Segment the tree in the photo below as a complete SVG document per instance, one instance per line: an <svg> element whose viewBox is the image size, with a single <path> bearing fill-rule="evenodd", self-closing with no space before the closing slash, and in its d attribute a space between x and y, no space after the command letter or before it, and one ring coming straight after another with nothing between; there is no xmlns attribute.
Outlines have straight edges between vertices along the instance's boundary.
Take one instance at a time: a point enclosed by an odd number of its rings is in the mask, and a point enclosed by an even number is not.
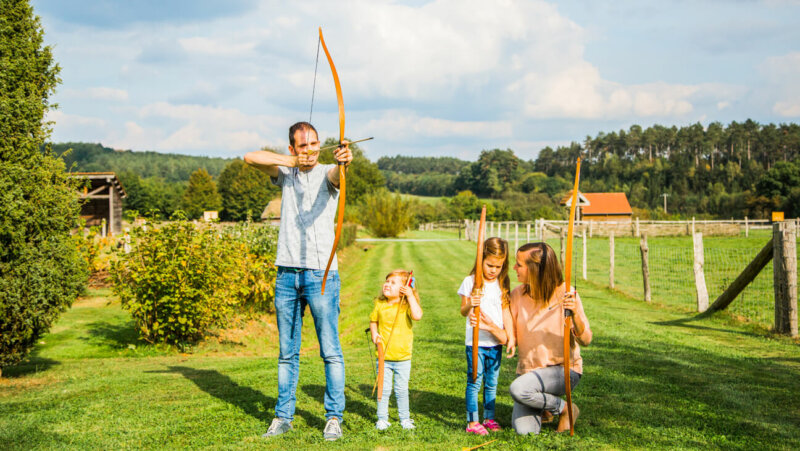
<svg viewBox="0 0 800 451"><path fill-rule="evenodd" d="M259 218L266 205L279 190L273 185L266 174L248 165L242 159L235 159L224 168L219 178L218 188L222 203L222 219L236 221L245 220L249 217Z"/></svg>
<svg viewBox="0 0 800 451"><path fill-rule="evenodd" d="M220 195L217 190L217 186L210 175L204 168L200 168L191 174L188 185L181 199L181 207L187 215L189 219L195 219L201 217L204 211L220 211L222 204L222 200Z"/></svg>
<svg viewBox="0 0 800 451"><path fill-rule="evenodd" d="M348 201L359 202L363 197L369 193L374 193L377 189L385 187L386 181L377 164L373 163L365 157L363 152L357 144L350 146L353 156L353 160L348 168L346 176L346 192ZM332 151L323 151L319 158L320 163L327 164L331 164L335 163ZM322 146L329 146L338 144L338 140L329 137Z"/></svg>
<svg viewBox="0 0 800 451"><path fill-rule="evenodd" d="M86 264L69 232L79 226L79 207L76 183L67 176L63 161L53 156L50 149L40 150L50 133L50 126L42 121L50 106L49 99L59 81L59 68L53 59L50 47L43 45L43 29L27 0L0 0L0 369L21 360L64 310L71 305L84 288L88 276Z"/></svg>

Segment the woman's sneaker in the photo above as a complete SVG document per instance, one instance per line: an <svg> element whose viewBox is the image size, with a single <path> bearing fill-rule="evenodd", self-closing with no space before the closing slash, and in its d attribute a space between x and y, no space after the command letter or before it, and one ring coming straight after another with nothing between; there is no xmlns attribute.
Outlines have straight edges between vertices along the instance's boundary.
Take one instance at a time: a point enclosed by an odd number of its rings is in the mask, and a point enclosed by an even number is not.
<svg viewBox="0 0 800 451"><path fill-rule="evenodd" d="M481 436L484 436L489 434L485 427L479 423L471 427L468 425L466 429L466 432L474 434Z"/></svg>
<svg viewBox="0 0 800 451"><path fill-rule="evenodd" d="M342 437L342 431L339 420L335 417L331 417L327 422L323 432L323 438L328 441L333 441L337 440Z"/></svg>
<svg viewBox="0 0 800 451"><path fill-rule="evenodd" d="M483 423L482 424L488 431L492 431L493 432L502 430L502 429L498 423L493 419L485 419Z"/></svg>
<svg viewBox="0 0 800 451"><path fill-rule="evenodd" d="M391 425L391 423L386 420L379 419L376 423L375 427L379 430L384 430L388 429Z"/></svg>
<svg viewBox="0 0 800 451"><path fill-rule="evenodd" d="M407 430L414 429L415 429L415 425L413 420L409 418L410 419L407 419L401 420L400 425L401 423L402 428Z"/></svg>

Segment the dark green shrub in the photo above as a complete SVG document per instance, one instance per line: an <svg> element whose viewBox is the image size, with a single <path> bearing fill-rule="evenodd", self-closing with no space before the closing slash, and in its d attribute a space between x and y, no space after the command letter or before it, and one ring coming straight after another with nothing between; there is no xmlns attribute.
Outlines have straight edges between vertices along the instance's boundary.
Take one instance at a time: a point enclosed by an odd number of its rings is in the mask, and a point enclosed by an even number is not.
<svg viewBox="0 0 800 451"><path fill-rule="evenodd" d="M49 107L49 97L58 82L58 67L53 60L50 48L42 46L43 30L27 1L3 1L0 10L0 368L16 363L24 357L42 334L46 333L59 314L69 307L84 288L87 277L86 264L70 231L78 226L79 205L76 184L68 178L62 161L52 156L48 149L40 150L50 131L43 118Z"/></svg>
<svg viewBox="0 0 800 451"><path fill-rule="evenodd" d="M361 207L361 216L362 224L369 229L372 234L378 237L395 237L409 228L413 220L413 215L411 211L412 203L403 199L400 195L392 194L383 189L366 195L363 199L363 203Z"/></svg>
<svg viewBox="0 0 800 451"><path fill-rule="evenodd" d="M273 311L274 292L277 273L277 268L274 263L276 258L278 229L268 225L247 221L224 229L225 236L245 246L246 252L242 255L236 256L240 259L238 263L243 273L243 279L239 281L230 281L236 285L238 295L241 301L237 308L241 313L268 313Z"/></svg>

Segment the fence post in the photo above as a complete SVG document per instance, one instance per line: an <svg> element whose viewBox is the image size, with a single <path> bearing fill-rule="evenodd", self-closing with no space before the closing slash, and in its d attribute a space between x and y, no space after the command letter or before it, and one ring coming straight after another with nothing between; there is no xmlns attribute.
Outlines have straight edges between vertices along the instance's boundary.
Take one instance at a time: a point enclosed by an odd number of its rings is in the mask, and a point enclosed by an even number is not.
<svg viewBox="0 0 800 451"><path fill-rule="evenodd" d="M589 237L592 238L593 236L593 220L589 220Z"/></svg>
<svg viewBox="0 0 800 451"><path fill-rule="evenodd" d="M515 250L519 248L518 241L519 243L519 225L517 221L515 221L515 246L514 250L517 251Z"/></svg>
<svg viewBox="0 0 800 451"><path fill-rule="evenodd" d="M691 231L692 237L695 233L695 218L693 215L691 225Z"/></svg>
<svg viewBox="0 0 800 451"><path fill-rule="evenodd" d="M701 231L693 235L694 262L693 266L696 289L697 305L697 311L701 313L708 309L709 302L707 288L704 273L704 255L703 236Z"/></svg>
<svg viewBox="0 0 800 451"><path fill-rule="evenodd" d="M510 228L511 222L507 222L506 225L506 239L507 241L511 241Z"/></svg>
<svg viewBox="0 0 800 451"><path fill-rule="evenodd" d="M797 272L796 224L792 221L782 221L773 224L773 267L775 310L775 330L779 333L787 334L793 337L798 337Z"/></svg>
<svg viewBox="0 0 800 451"><path fill-rule="evenodd" d="M526 243L527 243L531 242L530 237L530 226L531 226L529 222L527 222L526 225Z"/></svg>
<svg viewBox="0 0 800 451"><path fill-rule="evenodd" d="M611 289L615 289L614 278L615 256L615 239L614 232L612 229L609 233L609 246L610 256L609 279L609 285Z"/></svg>
<svg viewBox="0 0 800 451"><path fill-rule="evenodd" d="M565 248L564 241L566 232L563 227L561 228L560 229L560 259L562 266L562 268L565 263ZM569 281L566 282L569 283Z"/></svg>
<svg viewBox="0 0 800 451"><path fill-rule="evenodd" d="M635 225L634 236L636 237L640 237L640 221L638 217L637 217L635 221Z"/></svg>
<svg viewBox="0 0 800 451"><path fill-rule="evenodd" d="M748 237L749 237L749 221L747 216L745 216L745 236Z"/></svg>
<svg viewBox="0 0 800 451"><path fill-rule="evenodd" d="M647 236L645 233L640 240L640 248L642 267L643 282L644 294L644 300L647 302L651 302L651 293L649 279L648 249L647 240Z"/></svg>
<svg viewBox="0 0 800 451"><path fill-rule="evenodd" d="M583 252L582 268L582 272L583 280L587 280L587 233L585 227L582 232Z"/></svg>
<svg viewBox="0 0 800 451"><path fill-rule="evenodd" d="M545 219L543 218L540 219L539 230L539 241L544 242L544 237Z"/></svg>

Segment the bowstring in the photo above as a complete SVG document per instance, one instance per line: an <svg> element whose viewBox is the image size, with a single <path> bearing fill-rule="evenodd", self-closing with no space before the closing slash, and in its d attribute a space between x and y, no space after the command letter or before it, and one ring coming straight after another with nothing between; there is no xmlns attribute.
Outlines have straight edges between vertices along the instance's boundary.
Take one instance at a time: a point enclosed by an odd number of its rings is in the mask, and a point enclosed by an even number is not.
<svg viewBox="0 0 800 451"><path fill-rule="evenodd" d="M315 93L315 88L318 69L319 53L321 41L318 36L318 44L316 53L315 66L313 82L312 87L312 91L311 102L310 107L309 118L308 122L311 123L312 116L313 112L313 105Z"/></svg>

